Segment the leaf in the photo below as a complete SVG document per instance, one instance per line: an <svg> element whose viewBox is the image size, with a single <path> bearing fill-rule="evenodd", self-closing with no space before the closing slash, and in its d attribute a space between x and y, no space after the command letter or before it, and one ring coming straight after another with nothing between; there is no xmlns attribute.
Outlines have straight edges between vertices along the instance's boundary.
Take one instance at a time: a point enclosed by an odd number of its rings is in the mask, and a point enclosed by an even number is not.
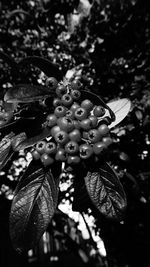
<svg viewBox="0 0 150 267"><path fill-rule="evenodd" d="M11 241L16 251L21 252L28 250L36 246L44 232L45 232L55 212L57 206L59 187L59 176L61 167L55 164L52 168L47 170L43 166L41 162L37 161L32 161L28 167L28 168L17 185L14 197L12 203L10 215L10 225L9 225Z"/></svg>
<svg viewBox="0 0 150 267"><path fill-rule="evenodd" d="M112 128L121 122L128 114L131 108L131 101L129 99L125 98L124 98L122 99L121 99L107 103L107 107L108 105L109 107L114 113L116 117L115 121L112 122L109 126L109 128ZM105 116L108 116L108 114L105 114Z"/></svg>
<svg viewBox="0 0 150 267"><path fill-rule="evenodd" d="M122 219L127 203L126 202L126 198L124 190L118 178L115 173L107 163L104 163L97 171L93 172L88 172L86 177L85 178L85 182L87 190L92 201L98 210L104 215L109 218L118 220Z"/></svg>
<svg viewBox="0 0 150 267"><path fill-rule="evenodd" d="M23 84L19 84L15 86L8 89L4 96L4 101L8 103L28 103L36 101L42 99L43 97L47 97L51 95L53 93L51 92L50 92L48 88L42 85L37 85Z"/></svg>
<svg viewBox="0 0 150 267"><path fill-rule="evenodd" d="M11 149L11 144L13 139L15 135L12 131L11 133L6 136L1 140L0 145L0 170L2 170L5 165L6 165L8 161L12 156L14 152Z"/></svg>
<svg viewBox="0 0 150 267"><path fill-rule="evenodd" d="M59 81L62 80L63 76L63 74L60 70L58 66L58 65L55 64L51 62L47 59L37 56L31 56L27 57L19 62L20 67L23 67L31 64L38 68L42 71L49 77L53 76L54 77Z"/></svg>
<svg viewBox="0 0 150 267"><path fill-rule="evenodd" d="M17 151L17 149L16 149L19 145L21 143L26 139L27 139L26 133L24 132L22 133L21 133L15 136L13 139L11 145L12 143L12 147L14 151Z"/></svg>
<svg viewBox="0 0 150 267"><path fill-rule="evenodd" d="M19 151L27 148L34 145L39 141L42 140L47 137L50 136L50 130L49 128L45 128L40 134L30 138L28 138L19 143L17 147L16 146L15 151Z"/></svg>

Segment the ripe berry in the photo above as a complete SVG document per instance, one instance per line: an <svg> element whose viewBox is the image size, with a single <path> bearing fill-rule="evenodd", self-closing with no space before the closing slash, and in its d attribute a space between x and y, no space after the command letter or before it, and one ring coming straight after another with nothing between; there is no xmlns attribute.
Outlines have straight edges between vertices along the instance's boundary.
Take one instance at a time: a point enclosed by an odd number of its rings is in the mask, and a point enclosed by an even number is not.
<svg viewBox="0 0 150 267"><path fill-rule="evenodd" d="M45 147L45 153L50 154L54 154L57 150L56 144L53 142L48 142Z"/></svg>
<svg viewBox="0 0 150 267"><path fill-rule="evenodd" d="M81 102L81 107L87 110L87 111L91 111L93 108L93 103L88 99L86 99Z"/></svg>
<svg viewBox="0 0 150 267"><path fill-rule="evenodd" d="M97 126L98 122L98 118L96 116L92 115L91 115L88 117L91 122L91 127L94 128Z"/></svg>
<svg viewBox="0 0 150 267"><path fill-rule="evenodd" d="M74 118L74 114L72 110L67 110L65 116L72 119Z"/></svg>
<svg viewBox="0 0 150 267"><path fill-rule="evenodd" d="M90 130L91 128L91 123L90 119L87 118L87 119L82 120L80 123L81 128L85 130Z"/></svg>
<svg viewBox="0 0 150 267"><path fill-rule="evenodd" d="M48 166L52 164L54 161L55 160L46 153L45 153L41 155L41 162L45 165L43 166Z"/></svg>
<svg viewBox="0 0 150 267"><path fill-rule="evenodd" d="M83 108L79 107L81 108L77 108L75 112L75 115L76 119L80 120L80 121L87 118L87 111Z"/></svg>
<svg viewBox="0 0 150 267"><path fill-rule="evenodd" d="M73 90L80 89L82 85L80 81L79 80L75 80L71 83L71 87Z"/></svg>
<svg viewBox="0 0 150 267"><path fill-rule="evenodd" d="M113 142L112 138L108 136L109 137L104 137L102 138L102 142L107 146L111 145Z"/></svg>
<svg viewBox="0 0 150 267"><path fill-rule="evenodd" d="M59 133L61 129L60 128L57 124L56 126L52 127L51 132L51 134L54 138L54 136L58 131Z"/></svg>
<svg viewBox="0 0 150 267"><path fill-rule="evenodd" d="M78 103L74 102L70 108L71 111L73 111L73 114L79 107L80 109L80 105Z"/></svg>
<svg viewBox="0 0 150 267"><path fill-rule="evenodd" d="M80 123L78 120L73 120L74 128L79 130L81 128Z"/></svg>
<svg viewBox="0 0 150 267"><path fill-rule="evenodd" d="M53 77L49 77L48 79L47 77L46 83L45 81L46 86L52 90L56 89L57 85L58 85L58 81Z"/></svg>
<svg viewBox="0 0 150 267"><path fill-rule="evenodd" d="M75 129L69 133L69 136L70 140L78 142L80 142L81 138L81 134L79 130L77 129Z"/></svg>
<svg viewBox="0 0 150 267"><path fill-rule="evenodd" d="M102 151L103 151L108 147L103 143L105 142L98 142L93 145L93 150L96 155L98 155L102 153Z"/></svg>
<svg viewBox="0 0 150 267"><path fill-rule="evenodd" d="M80 91L78 90L75 90L71 91L71 96L73 100L79 100L81 95Z"/></svg>
<svg viewBox="0 0 150 267"><path fill-rule="evenodd" d="M88 139L88 132L87 131L83 131L82 136L84 139Z"/></svg>
<svg viewBox="0 0 150 267"><path fill-rule="evenodd" d="M88 139L93 143L95 143L99 141L101 137L99 131L96 129L91 129L88 133Z"/></svg>
<svg viewBox="0 0 150 267"><path fill-rule="evenodd" d="M79 156L75 155L70 155L69 157L68 155L67 163L71 165L74 165L80 163L81 160Z"/></svg>
<svg viewBox="0 0 150 267"><path fill-rule="evenodd" d="M73 130L74 128L74 124L72 119L67 117L64 117L60 118L60 119L57 123L61 130L63 130L67 132L69 132Z"/></svg>
<svg viewBox="0 0 150 267"><path fill-rule="evenodd" d="M73 101L72 97L68 94L64 94L61 99L63 105L67 107L70 106L72 106L70 105L74 102Z"/></svg>
<svg viewBox="0 0 150 267"><path fill-rule="evenodd" d="M88 144L83 144L81 145L80 145L79 149L80 153L80 157L83 159L87 159L90 158L93 153L93 148Z"/></svg>
<svg viewBox="0 0 150 267"><path fill-rule="evenodd" d="M59 98L55 98L53 101L53 106L56 107L61 105L61 100Z"/></svg>
<svg viewBox="0 0 150 267"><path fill-rule="evenodd" d="M34 160L39 160L40 158L40 154L37 150L33 150L35 151L32 151L32 156Z"/></svg>
<svg viewBox="0 0 150 267"><path fill-rule="evenodd" d="M55 114L49 114L46 119L47 123L47 125L50 127L54 127L52 126L56 125L57 121L57 116L56 118Z"/></svg>
<svg viewBox="0 0 150 267"><path fill-rule="evenodd" d="M66 86L62 85L64 84L59 84L56 89L56 94L60 97L62 97L62 95L66 94L67 90Z"/></svg>
<svg viewBox="0 0 150 267"><path fill-rule="evenodd" d="M57 117L61 117L65 116L66 112L66 111L65 107L60 105L61 106L57 106L54 111L54 113L56 116Z"/></svg>
<svg viewBox="0 0 150 267"><path fill-rule="evenodd" d="M45 151L46 142L44 141L39 141L38 143L37 141L36 147L36 151L41 154L43 154Z"/></svg>
<svg viewBox="0 0 150 267"><path fill-rule="evenodd" d="M66 153L64 149L63 148L59 148L55 156L55 159L58 161L63 161L61 162L66 161Z"/></svg>
<svg viewBox="0 0 150 267"><path fill-rule="evenodd" d="M104 136L108 134L109 133L109 129L107 125L105 124L103 124L99 126L98 129L99 132L101 136Z"/></svg>
<svg viewBox="0 0 150 267"><path fill-rule="evenodd" d="M56 142L62 145L66 144L68 142L69 138L67 133L66 132L61 130L62 131L57 132L54 137Z"/></svg>
<svg viewBox="0 0 150 267"><path fill-rule="evenodd" d="M93 111L93 114L97 117L103 117L101 116L105 115L105 111L104 107L99 105L100 106L96 106Z"/></svg>
<svg viewBox="0 0 150 267"><path fill-rule="evenodd" d="M73 155L71 154L75 154L79 151L79 147L77 143L78 142L73 141L69 141L65 146L65 150L67 153Z"/></svg>

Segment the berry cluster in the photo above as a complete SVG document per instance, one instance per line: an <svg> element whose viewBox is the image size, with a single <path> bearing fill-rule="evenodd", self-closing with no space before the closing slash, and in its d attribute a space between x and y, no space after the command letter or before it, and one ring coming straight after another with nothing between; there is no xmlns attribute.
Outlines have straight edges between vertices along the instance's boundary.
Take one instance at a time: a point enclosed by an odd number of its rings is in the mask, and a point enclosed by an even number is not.
<svg viewBox="0 0 150 267"><path fill-rule="evenodd" d="M55 160L65 162L69 164L78 164L82 160L86 160L92 157L95 159L100 156L102 152L106 150L108 146L112 143L112 139L110 136L108 124L108 118L105 117L105 113L106 111L104 107L100 105L96 105L89 99L82 99L82 94L81 85L79 81L72 81L74 82L65 85L64 83L59 83L56 88L56 97L53 101L54 111L53 113L48 115L46 119L46 127L49 127L52 138L50 142L44 141L39 141L36 145L35 149L32 153L34 159L41 159L41 160L45 166L51 165Z"/></svg>

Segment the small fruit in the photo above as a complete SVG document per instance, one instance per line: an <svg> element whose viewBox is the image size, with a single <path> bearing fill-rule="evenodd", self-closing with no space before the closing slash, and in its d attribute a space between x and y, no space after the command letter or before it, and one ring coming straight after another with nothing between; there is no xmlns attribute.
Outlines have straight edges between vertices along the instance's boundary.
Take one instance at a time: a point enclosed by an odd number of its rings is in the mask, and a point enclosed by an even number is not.
<svg viewBox="0 0 150 267"><path fill-rule="evenodd" d="M98 130L101 136L105 136L109 133L109 129L107 125L105 124L101 124L98 128Z"/></svg>
<svg viewBox="0 0 150 267"><path fill-rule="evenodd" d="M91 111L92 110L94 105L93 104L89 99L86 99L81 102L81 107L87 110L87 111Z"/></svg>
<svg viewBox="0 0 150 267"><path fill-rule="evenodd" d="M71 83L71 87L73 90L80 89L82 85L80 81L79 80L75 80Z"/></svg>
<svg viewBox="0 0 150 267"><path fill-rule="evenodd" d="M111 145L113 141L111 137L107 136L108 137L103 137L102 140L103 143L107 146Z"/></svg>
<svg viewBox="0 0 150 267"><path fill-rule="evenodd" d="M65 150L67 153L72 155L77 153L79 151L79 147L77 143L78 142L73 141L69 141L65 146Z"/></svg>
<svg viewBox="0 0 150 267"><path fill-rule="evenodd" d="M91 123L90 119L87 118L87 119L82 120L80 123L81 128L85 130L90 130L91 128Z"/></svg>
<svg viewBox="0 0 150 267"><path fill-rule="evenodd" d="M52 90L56 89L56 88L58 84L58 80L57 82L56 78L52 77L48 77L50 78L47 78L46 83L45 81L46 86L50 88Z"/></svg>
<svg viewBox="0 0 150 267"><path fill-rule="evenodd" d="M99 105L100 106L96 106L93 111L93 114L97 117L103 117L101 116L105 115L105 111L104 107Z"/></svg>
<svg viewBox="0 0 150 267"><path fill-rule="evenodd" d="M56 125L57 121L57 118L55 114L49 114L46 119L47 123L47 125L50 127L54 127L52 126Z"/></svg>
<svg viewBox="0 0 150 267"><path fill-rule="evenodd" d="M80 91L78 90L72 90L71 92L71 96L73 100L79 100L81 95Z"/></svg>
<svg viewBox="0 0 150 267"><path fill-rule="evenodd" d="M70 107L73 102L73 100L70 94L64 94L61 99L63 105L67 107L68 107L69 105Z"/></svg>
<svg viewBox="0 0 150 267"><path fill-rule="evenodd" d="M41 162L42 162L44 166L48 166L52 164L53 164L54 160L52 157L51 157L46 153L45 153L41 155Z"/></svg>
<svg viewBox="0 0 150 267"><path fill-rule="evenodd" d="M69 136L70 140L78 142L80 142L81 138L81 134L79 130L77 129L75 129L69 133Z"/></svg>
<svg viewBox="0 0 150 267"><path fill-rule="evenodd" d="M66 161L66 153L64 149L63 148L59 148L55 156L55 159L58 161L63 161L61 162Z"/></svg>
<svg viewBox="0 0 150 267"><path fill-rule="evenodd" d="M77 108L75 112L75 117L76 119L81 121L82 120L87 118L87 111L83 108L79 107L81 108Z"/></svg>
<svg viewBox="0 0 150 267"><path fill-rule="evenodd" d="M59 84L56 89L56 93L58 97L62 97L62 95L66 94L67 90L66 86L62 85L64 84Z"/></svg>
<svg viewBox="0 0 150 267"><path fill-rule="evenodd" d="M66 108L65 107L60 105L61 106L57 106L54 111L55 116L57 117L61 117L65 116L66 112Z"/></svg>
<svg viewBox="0 0 150 267"><path fill-rule="evenodd" d="M32 152L32 156L34 160L39 160L41 155L40 154L36 149L33 151Z"/></svg>
<svg viewBox="0 0 150 267"><path fill-rule="evenodd" d="M51 135L54 137L55 134L61 130L59 126L57 125L51 128Z"/></svg>
<svg viewBox="0 0 150 267"><path fill-rule="evenodd" d="M96 116L92 115L91 115L88 117L91 122L91 127L93 128L97 127L98 122L98 118Z"/></svg>
<svg viewBox="0 0 150 267"><path fill-rule="evenodd" d="M61 100L59 98L55 98L53 101L53 106L56 107L61 105Z"/></svg>
<svg viewBox="0 0 150 267"><path fill-rule="evenodd" d="M75 155L70 155L69 157L68 155L67 163L71 165L74 165L80 163L81 160L79 156Z"/></svg>
<svg viewBox="0 0 150 267"><path fill-rule="evenodd" d="M55 143L53 142L48 142L45 147L45 153L49 154L53 154L57 151L57 147Z"/></svg>
<svg viewBox="0 0 150 267"><path fill-rule="evenodd" d="M80 145L79 150L81 159L82 158L83 159L87 159L91 157L93 153L93 149L90 145L85 143L85 144Z"/></svg>
<svg viewBox="0 0 150 267"><path fill-rule="evenodd" d="M88 140L89 140L93 143L95 143L99 141L101 137L100 134L100 132L96 129L91 129L88 133Z"/></svg>
<svg viewBox="0 0 150 267"><path fill-rule="evenodd" d="M71 111L73 111L73 114L79 107L80 109L80 105L78 103L74 102L70 108Z"/></svg>
<svg viewBox="0 0 150 267"><path fill-rule="evenodd" d="M41 154L43 154L45 151L46 142L44 141L39 141L38 143L37 141L36 147L36 151Z"/></svg>
<svg viewBox="0 0 150 267"><path fill-rule="evenodd" d="M68 134L64 131L62 130L58 132L54 135L54 137L55 141L60 144L63 145L67 143L69 139L69 138Z"/></svg>
<svg viewBox="0 0 150 267"><path fill-rule="evenodd" d="M93 150L96 155L98 155L102 153L102 151L103 151L108 147L103 143L105 142L98 142L93 145Z"/></svg>
<svg viewBox="0 0 150 267"><path fill-rule="evenodd" d="M65 132L69 132L73 130L74 128L74 124L72 119L67 117L64 117L60 118L60 119L57 123L61 130L64 130Z"/></svg>
<svg viewBox="0 0 150 267"><path fill-rule="evenodd" d="M65 116L69 118L74 119L74 112L73 111L69 109L68 111L67 109Z"/></svg>
<svg viewBox="0 0 150 267"><path fill-rule="evenodd" d="M77 120L73 120L74 128L79 130L81 128L80 123L81 122Z"/></svg>

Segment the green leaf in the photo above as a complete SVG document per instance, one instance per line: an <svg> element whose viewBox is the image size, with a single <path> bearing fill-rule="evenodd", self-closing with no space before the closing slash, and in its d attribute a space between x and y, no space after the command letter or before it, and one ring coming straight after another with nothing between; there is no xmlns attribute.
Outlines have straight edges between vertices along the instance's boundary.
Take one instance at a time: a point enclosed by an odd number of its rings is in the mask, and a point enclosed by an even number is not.
<svg viewBox="0 0 150 267"><path fill-rule="evenodd" d="M91 199L93 203L100 212L101 213L107 217L113 219L121 220L123 216L127 205L125 193L123 187L114 171L113 172L112 168L106 163L101 166L96 171L92 172L88 172L86 177L85 178L85 182L87 190Z"/></svg>
<svg viewBox="0 0 150 267"><path fill-rule="evenodd" d="M1 140L0 145L0 169L1 171L4 166L5 166L12 156L14 152L12 150L12 146L11 148L12 141L15 135L12 131L11 133L7 135Z"/></svg>
<svg viewBox="0 0 150 267"><path fill-rule="evenodd" d="M44 169L42 163L38 161L32 161L24 174L19 182L17 187L15 193L12 203L10 215L10 235L13 246L16 251L21 252L27 250L36 246L40 239L43 234L47 228L55 212L57 206L59 187L59 177L61 168L57 165L53 165L51 169Z"/></svg>
<svg viewBox="0 0 150 267"><path fill-rule="evenodd" d="M8 89L4 96L4 101L10 103L28 103L36 101L44 98L49 96L54 92L50 92L47 87L46 87L42 85L37 85L23 84L19 84L17 85L12 87Z"/></svg>
<svg viewBox="0 0 150 267"><path fill-rule="evenodd" d="M42 71L49 77L54 77L59 81L63 79L63 74L60 70L58 66L50 61L48 59L37 56L29 56L19 62L20 67L23 67L31 64L38 68Z"/></svg>
<svg viewBox="0 0 150 267"><path fill-rule="evenodd" d="M26 133L24 132L23 132L19 134L14 137L12 141L12 147L14 151L17 151L17 148L21 142L22 143L25 139L27 139Z"/></svg>

